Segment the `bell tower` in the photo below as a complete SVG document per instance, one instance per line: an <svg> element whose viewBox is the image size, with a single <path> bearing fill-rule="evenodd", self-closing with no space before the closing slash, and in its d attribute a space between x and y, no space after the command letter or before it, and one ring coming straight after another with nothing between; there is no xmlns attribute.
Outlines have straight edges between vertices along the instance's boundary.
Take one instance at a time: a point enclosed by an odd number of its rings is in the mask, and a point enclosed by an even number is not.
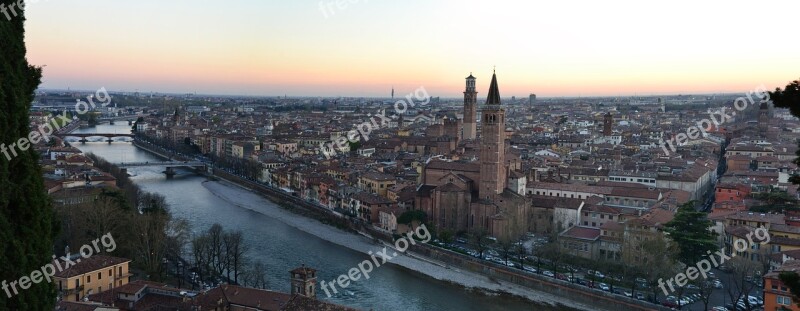
<svg viewBox="0 0 800 311"><path fill-rule="evenodd" d="M292 295L297 294L307 297L312 298L316 298L316 293L315 289L316 285L316 270L311 268L305 267L304 265L299 268L290 271L291 275L291 291Z"/></svg>
<svg viewBox="0 0 800 311"><path fill-rule="evenodd" d="M476 78L471 75L466 78L466 87L464 93L463 131L462 138L466 140L471 139L476 139L477 131L476 117L477 113L477 94L475 86Z"/></svg>
<svg viewBox="0 0 800 311"><path fill-rule="evenodd" d="M505 111L501 104L496 75L493 73L485 107L482 112L482 126L480 160L480 181L481 185L479 191L480 199L494 200L497 195L504 191L506 179L506 171L504 166L505 160Z"/></svg>

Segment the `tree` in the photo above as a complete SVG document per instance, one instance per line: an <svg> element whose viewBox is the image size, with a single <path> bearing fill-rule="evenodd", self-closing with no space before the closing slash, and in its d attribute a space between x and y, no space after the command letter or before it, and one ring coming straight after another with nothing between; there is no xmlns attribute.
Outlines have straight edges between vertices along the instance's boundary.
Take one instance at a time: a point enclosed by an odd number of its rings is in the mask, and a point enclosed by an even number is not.
<svg viewBox="0 0 800 311"><path fill-rule="evenodd" d="M244 275L243 281L245 285L249 287L256 288L266 289L268 285L267 278L267 273L266 268L264 264L260 262L256 262L248 267L247 271Z"/></svg>
<svg viewBox="0 0 800 311"><path fill-rule="evenodd" d="M29 126L29 110L34 98L34 92L40 83L42 73L41 68L30 65L26 59L26 49L24 39L24 7L17 6L16 15L9 19L0 21L0 91L0 143L9 155L0 154L0 220L0 240L2 244L0 251L0 280L16 280L37 270L52 260L53 250L53 242L57 228L50 203L45 190L37 153L31 148L22 149L21 139L27 139L31 130ZM0 310L53 310L56 299L55 287L49 282L37 282L10 298L5 293L0 295ZM18 1L12 0L0 0L3 7L14 7ZM16 155L6 148L16 143Z"/></svg>
<svg viewBox="0 0 800 311"><path fill-rule="evenodd" d="M239 275L243 272L243 268L246 261L246 253L249 249L248 245L244 242L242 231L235 231L233 232L227 232L223 234L223 239L225 251L225 257L227 278L237 284ZM233 274L233 278L231 278L231 273Z"/></svg>
<svg viewBox="0 0 800 311"><path fill-rule="evenodd" d="M639 269L648 285L652 290L652 301L657 301L659 293L663 291L659 288L659 280L665 280L675 276L679 271L678 267L675 260L678 251L677 247L674 243L670 243L665 237L656 237L642 244L642 258L638 261Z"/></svg>
<svg viewBox="0 0 800 311"><path fill-rule="evenodd" d="M793 296L791 300L795 301L798 306L800 306L800 297L798 297L797 293L800 293L800 276L796 272L790 271L783 271L779 273L779 278L782 283L788 287Z"/></svg>
<svg viewBox="0 0 800 311"><path fill-rule="evenodd" d="M477 249L480 258L484 258L483 253L487 250L489 243L488 234L484 229L477 228L471 231L471 241Z"/></svg>
<svg viewBox="0 0 800 311"><path fill-rule="evenodd" d="M707 213L694 209L695 201L690 201L680 206L674 218L664 226L664 231L668 234L670 239L676 243L678 247L678 261L688 266L694 265L701 260L706 255L707 251L713 251L718 248L716 240L716 233L710 230L712 222L707 219Z"/></svg>
<svg viewBox="0 0 800 311"><path fill-rule="evenodd" d="M223 251L224 247L223 239L222 239L224 231L222 227L219 223L214 223L209 229L207 233L210 243L209 247L211 254L211 267L218 275L223 273L224 269Z"/></svg>
<svg viewBox="0 0 800 311"><path fill-rule="evenodd" d="M692 281L699 289L699 296L700 294L699 300L703 302L704 306L703 310L708 310L709 308L710 299L715 289L714 285L711 281L704 279L698 279Z"/></svg>
<svg viewBox="0 0 800 311"><path fill-rule="evenodd" d="M501 240L499 243L500 248L501 252L501 256L503 256L503 260L507 266L509 262L509 257L512 257L513 254L514 244L513 242L505 240Z"/></svg>
<svg viewBox="0 0 800 311"><path fill-rule="evenodd" d="M769 97L777 108L788 108L793 116L800 117L800 80L794 80L786 86L783 90L780 88L776 88L774 92L769 92ZM800 176L796 175L791 177L790 181L794 184L800 184ZM800 166L800 148L795 154L799 156L792 162ZM792 293L796 295L799 293Z"/></svg>
<svg viewBox="0 0 800 311"><path fill-rule="evenodd" d="M763 265L742 257L736 256L730 259L725 261L725 265L732 270L723 277L727 280L726 291L731 301L735 304L739 301L743 302L747 310L752 310L755 306L750 305L747 297L756 287L755 277L761 277Z"/></svg>

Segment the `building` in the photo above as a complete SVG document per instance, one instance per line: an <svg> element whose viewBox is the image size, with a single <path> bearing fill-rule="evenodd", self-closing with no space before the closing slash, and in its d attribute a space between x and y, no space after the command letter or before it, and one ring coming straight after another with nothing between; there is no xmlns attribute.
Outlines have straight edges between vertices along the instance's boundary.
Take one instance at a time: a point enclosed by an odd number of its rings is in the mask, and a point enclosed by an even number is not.
<svg viewBox="0 0 800 311"><path fill-rule="evenodd" d="M480 187L479 191L482 199L493 200L505 190L506 173L503 167L505 160L505 110L501 104L496 75L493 74L486 105L482 112L482 122L480 160Z"/></svg>
<svg viewBox="0 0 800 311"><path fill-rule="evenodd" d="M316 270L303 265L299 268L290 271L291 275L291 294L294 295L296 294L311 298L316 298L316 293L315 289L316 283Z"/></svg>
<svg viewBox="0 0 800 311"><path fill-rule="evenodd" d="M531 205L530 200L520 193L527 188L525 174L519 174L519 153L507 152L505 110L501 104L499 91L496 75L493 74L485 107L482 112L480 144L475 144L479 157L478 161L447 161L431 160L424 166L422 184L417 189L414 206L427 214L430 221L441 231L460 232L474 230L484 230L499 239L507 239L517 237L528 229ZM474 77L470 76L467 80L466 100L468 94L474 94ZM473 109L474 102L471 97L469 101L465 100L465 112ZM508 189L509 184L513 185L514 189Z"/></svg>
<svg viewBox="0 0 800 311"><path fill-rule="evenodd" d="M129 271L129 259L100 255L95 255L87 258L82 258L69 268L56 273L54 278L58 288L59 296L66 301L80 301L86 296L127 285L131 275ZM56 263L62 266L66 263L60 261Z"/></svg>
<svg viewBox="0 0 800 311"><path fill-rule="evenodd" d="M612 135L613 117L610 111L608 113L604 115L603 124L603 135L606 136L610 136Z"/></svg>
<svg viewBox="0 0 800 311"><path fill-rule="evenodd" d="M769 127L769 106L767 102L763 101L760 106L759 110L758 123L759 133L762 137L766 137Z"/></svg>
<svg viewBox="0 0 800 311"><path fill-rule="evenodd" d="M385 198L387 197L387 190L396 184L394 176L387 174L376 172L367 172L359 177L359 187L363 190L367 191L374 194L377 194Z"/></svg>
<svg viewBox="0 0 800 311"><path fill-rule="evenodd" d="M329 303L316 299L316 270L304 266L291 271L290 281L292 286L292 294L281 292L224 284L208 290L200 292L172 287L159 283L138 280L118 288L89 296L87 299L89 303L101 304L110 307L101 309L90 309L91 305L82 305L80 309L65 309L78 311L87 310L100 310L107 311L119 309L129 311L180 310L256 311L296 311L315 310L338 311L354 311L354 309Z"/></svg>
<svg viewBox="0 0 800 311"><path fill-rule="evenodd" d="M763 297L764 303L763 310L781 310L800 311L800 307L792 300L793 295L787 286L780 281L779 276L781 272L789 272L800 273L800 261L796 260L791 260L785 262L778 268L764 275L763 279L764 289L764 293Z"/></svg>
<svg viewBox="0 0 800 311"><path fill-rule="evenodd" d="M476 78L471 75L466 78L466 88L464 92L464 96L463 129L462 138L466 140L475 139L477 138L477 122L476 118L477 112L477 93L475 87L475 82Z"/></svg>
<svg viewBox="0 0 800 311"><path fill-rule="evenodd" d="M529 103L528 103L530 108L533 108L535 104L536 100L536 94L531 93L529 96Z"/></svg>

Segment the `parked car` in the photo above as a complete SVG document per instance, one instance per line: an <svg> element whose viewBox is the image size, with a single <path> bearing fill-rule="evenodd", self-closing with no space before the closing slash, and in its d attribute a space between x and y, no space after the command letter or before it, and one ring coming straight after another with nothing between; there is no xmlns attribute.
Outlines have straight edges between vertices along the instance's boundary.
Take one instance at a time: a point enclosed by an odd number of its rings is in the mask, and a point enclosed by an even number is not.
<svg viewBox="0 0 800 311"><path fill-rule="evenodd" d="M639 300L645 300L646 298L646 297L643 293L639 292L638 292L635 294L635 298Z"/></svg>
<svg viewBox="0 0 800 311"><path fill-rule="evenodd" d="M603 274L599 271L594 271L594 275L597 277L603 279L601 278L605 278L605 275Z"/></svg>
<svg viewBox="0 0 800 311"><path fill-rule="evenodd" d="M748 296L748 302L749 302L751 306L759 306L763 305L763 300L757 297L753 296Z"/></svg>
<svg viewBox="0 0 800 311"><path fill-rule="evenodd" d="M599 283L598 287L602 290L605 291L610 291L610 286L605 283Z"/></svg>
<svg viewBox="0 0 800 311"><path fill-rule="evenodd" d="M541 273L544 275L550 277L555 277L555 274L552 272L548 270L546 270Z"/></svg>

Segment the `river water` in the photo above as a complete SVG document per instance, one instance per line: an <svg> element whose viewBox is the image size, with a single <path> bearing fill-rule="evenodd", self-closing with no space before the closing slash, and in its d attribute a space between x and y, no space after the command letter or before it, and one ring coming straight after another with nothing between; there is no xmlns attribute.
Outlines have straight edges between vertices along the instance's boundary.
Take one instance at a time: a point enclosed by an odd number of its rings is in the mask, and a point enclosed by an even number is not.
<svg viewBox="0 0 800 311"><path fill-rule="evenodd" d="M211 192L204 184L206 178L187 171L178 171L178 175L168 180L162 172L163 168L145 168L129 168L133 181L145 191L162 194L171 207L171 212L175 216L187 219L195 232L205 230L215 223L219 223L227 230L242 230L251 249L248 256L264 263L268 269L269 289L290 292L288 271L303 264L318 269L318 280L332 280L369 256L327 241L288 225L255 209L244 208ZM505 296L488 296L393 265L387 265L374 270L370 279L351 282L346 293L327 298L321 289L316 289L320 299L365 310L401 310L405 311L444 310L556 310ZM71 143L86 153L91 152L113 163L157 161L156 157L125 142L90 142L85 144ZM94 128L77 129L74 133L130 133L127 122L121 122L116 125L100 125ZM227 185L226 195L235 196L243 190ZM258 199L259 204L267 208L276 206L271 202Z"/></svg>

